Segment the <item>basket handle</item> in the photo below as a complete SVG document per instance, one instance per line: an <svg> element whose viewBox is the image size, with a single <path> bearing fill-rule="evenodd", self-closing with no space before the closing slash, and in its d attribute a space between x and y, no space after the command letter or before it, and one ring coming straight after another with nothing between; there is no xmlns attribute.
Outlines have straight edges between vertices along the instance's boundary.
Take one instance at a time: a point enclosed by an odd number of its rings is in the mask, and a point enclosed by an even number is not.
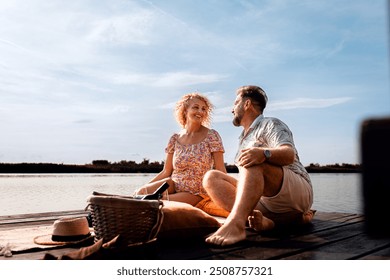
<svg viewBox="0 0 390 280"><path fill-rule="evenodd" d="M158 213L156 222L152 229L151 229L149 237L149 240L151 240L157 236L159 232L162 225L163 219L164 219L164 215L162 209L163 208L163 204L161 203L158 210Z"/></svg>
<svg viewBox="0 0 390 280"><path fill-rule="evenodd" d="M132 196L119 195L111 194L103 193L95 191L93 191L92 195L99 196L105 196L114 197L125 198L129 198L134 199L134 197Z"/></svg>

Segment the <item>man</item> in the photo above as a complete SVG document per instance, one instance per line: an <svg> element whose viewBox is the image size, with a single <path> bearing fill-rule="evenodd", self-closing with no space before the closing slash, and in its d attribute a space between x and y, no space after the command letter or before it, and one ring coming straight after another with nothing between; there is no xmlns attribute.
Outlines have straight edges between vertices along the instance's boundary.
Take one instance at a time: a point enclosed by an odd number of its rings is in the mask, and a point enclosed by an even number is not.
<svg viewBox="0 0 390 280"><path fill-rule="evenodd" d="M275 227L275 223L279 216L284 223L296 221L296 212L300 215L300 222L310 221L313 214L310 209L313 201L312 185L308 173L300 162L290 129L281 120L274 118L264 117L263 112L268 100L266 93L259 86L243 86L238 89L232 112L234 116L233 124L244 128L239 140L239 148L234 162L238 167L240 176L238 180L231 176L215 170L208 171L203 180L203 184L210 197L218 205L230 212L223 226L205 240L206 242L218 245L230 245L245 239L246 235L245 228L247 220L249 220L249 226L258 231L271 229Z"/></svg>

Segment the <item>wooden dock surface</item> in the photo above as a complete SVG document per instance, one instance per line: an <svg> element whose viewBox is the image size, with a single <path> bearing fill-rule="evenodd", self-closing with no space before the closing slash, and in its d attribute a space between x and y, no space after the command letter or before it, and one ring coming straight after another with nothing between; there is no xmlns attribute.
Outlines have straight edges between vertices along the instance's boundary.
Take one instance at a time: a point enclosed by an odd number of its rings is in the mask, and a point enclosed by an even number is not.
<svg viewBox="0 0 390 280"><path fill-rule="evenodd" d="M184 260L197 259L227 259L232 260L263 259L325 260L364 259L371 260L390 259L390 237L378 238L367 235L364 230L364 216L357 214L352 214L317 212L311 224L302 228L276 233L260 234L247 230L247 239L234 245L225 247L212 246L205 243L203 238L195 239L186 239L163 241L159 240L143 247L135 248L116 254L105 255L110 259L180 259ZM30 228L34 226L52 225L55 220L63 216L74 216L87 215L84 211L61 212L5 216L0 217L0 232L20 228ZM65 254L79 250L79 248L58 248L49 250L43 249L38 249L21 252L15 252L12 257L0 256L0 260L33 260L42 259L48 252L51 256L59 257Z"/></svg>

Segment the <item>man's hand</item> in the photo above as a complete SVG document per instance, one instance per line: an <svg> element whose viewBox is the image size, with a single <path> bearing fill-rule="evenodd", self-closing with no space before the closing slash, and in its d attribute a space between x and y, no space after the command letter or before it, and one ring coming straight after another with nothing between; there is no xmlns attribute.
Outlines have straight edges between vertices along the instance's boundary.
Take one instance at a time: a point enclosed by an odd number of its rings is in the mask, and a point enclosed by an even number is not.
<svg viewBox="0 0 390 280"><path fill-rule="evenodd" d="M241 150L241 154L238 159L238 164L244 168L248 168L252 166L262 164L266 159L264 154L264 150L263 148L255 147L245 149Z"/></svg>

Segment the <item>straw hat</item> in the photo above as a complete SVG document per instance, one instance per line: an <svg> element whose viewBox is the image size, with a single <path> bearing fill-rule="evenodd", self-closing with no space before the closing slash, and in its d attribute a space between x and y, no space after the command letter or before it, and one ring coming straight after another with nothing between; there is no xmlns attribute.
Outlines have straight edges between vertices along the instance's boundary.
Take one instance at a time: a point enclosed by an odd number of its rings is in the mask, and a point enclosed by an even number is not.
<svg viewBox="0 0 390 280"><path fill-rule="evenodd" d="M35 237L34 240L35 243L41 245L66 245L77 244L82 243L92 238L91 232L89 228L87 218L85 217L76 217L78 218L70 217L65 217L59 219L54 222L52 234L43 235Z"/></svg>

